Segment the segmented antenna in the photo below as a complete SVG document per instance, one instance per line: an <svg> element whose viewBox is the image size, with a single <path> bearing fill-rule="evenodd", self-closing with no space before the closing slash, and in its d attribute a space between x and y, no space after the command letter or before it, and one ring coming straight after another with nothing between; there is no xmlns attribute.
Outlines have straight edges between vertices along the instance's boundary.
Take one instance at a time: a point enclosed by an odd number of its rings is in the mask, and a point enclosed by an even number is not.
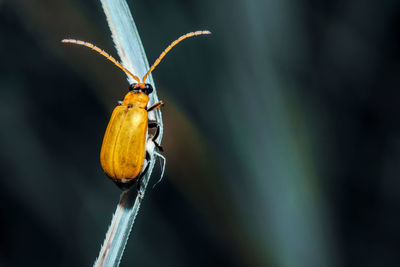
<svg viewBox="0 0 400 267"><path fill-rule="evenodd" d="M174 41L164 50L153 64L148 71L143 77L141 83L139 78L124 67L116 60L110 55L103 50L96 46L90 43L83 41L72 39L65 39L61 41L64 43L71 43L88 47L105 57L112 62L126 73L130 75L133 79L137 81L136 87L144 88L146 79L151 72L158 66L161 61L170 50L179 43L185 39L194 36L208 34L212 33L209 31L194 31L196 32L191 32L183 35Z"/></svg>
<svg viewBox="0 0 400 267"><path fill-rule="evenodd" d="M185 39L191 37L199 35L207 34L211 34L211 32L209 31L197 31L195 32L191 32L184 35L180 37L176 40L171 43L160 55L158 59L156 60L148 71L143 77L142 79L142 83L144 83L148 76L157 66L165 56L173 47Z"/></svg>
<svg viewBox="0 0 400 267"><path fill-rule="evenodd" d="M78 40L72 39L65 39L61 41L64 43L71 43L88 47L105 57L112 62L118 67L128 74L135 80L139 83L140 83L140 79L129 71L129 70L124 67L116 60L110 55L103 50L96 46L90 43Z"/></svg>

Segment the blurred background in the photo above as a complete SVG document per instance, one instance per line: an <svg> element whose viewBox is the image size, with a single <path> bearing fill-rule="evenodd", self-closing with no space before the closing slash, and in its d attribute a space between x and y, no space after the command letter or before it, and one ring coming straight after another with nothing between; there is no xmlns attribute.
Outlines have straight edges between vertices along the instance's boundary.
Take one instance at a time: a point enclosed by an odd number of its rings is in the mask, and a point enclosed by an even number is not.
<svg viewBox="0 0 400 267"><path fill-rule="evenodd" d="M128 1L151 64L170 42L185 32L207 29L214 34L185 41L173 50L153 73L160 97L166 104L163 110L165 129L163 144L167 161L166 175L160 185L147 191L120 266L400 266L400 123L400 2L396 0L376 1L371 0L325 1L302 0L172 1ZM0 266L91 266L96 258L121 192L103 173L99 163L100 146L112 109L127 91L126 76L119 69L87 49L60 44L62 38L74 38L92 42L117 57L100 1L58 0L0 0L0 208ZM160 173L156 165L151 183L155 183Z"/></svg>

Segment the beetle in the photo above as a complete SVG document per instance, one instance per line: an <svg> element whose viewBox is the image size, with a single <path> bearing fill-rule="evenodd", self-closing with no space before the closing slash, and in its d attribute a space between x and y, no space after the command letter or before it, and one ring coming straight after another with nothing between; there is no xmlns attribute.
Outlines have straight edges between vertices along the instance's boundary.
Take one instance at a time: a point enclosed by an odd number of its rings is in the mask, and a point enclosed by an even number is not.
<svg viewBox="0 0 400 267"><path fill-rule="evenodd" d="M171 43L160 55L141 80L105 51L90 43L73 39L65 39L61 41L64 43L70 43L85 46L97 52L112 62L123 71L137 82L130 85L129 90L125 97L113 111L104 136L100 154L100 160L102 168L108 177L114 181L122 190L129 189L135 181L144 176L148 170L150 162L150 151L153 150L154 154L164 159L164 167L165 165L165 159L161 154L154 150L155 146L160 152L163 148L155 141L159 134L160 128L158 123L148 121L148 113L163 106L162 101L156 103L150 107L147 107L150 99L149 96L153 91L152 85L146 82L147 77L156 67L170 50L181 41L189 37L211 33L208 31L195 31L183 35ZM148 137L148 128L156 128L156 133L152 136Z"/></svg>

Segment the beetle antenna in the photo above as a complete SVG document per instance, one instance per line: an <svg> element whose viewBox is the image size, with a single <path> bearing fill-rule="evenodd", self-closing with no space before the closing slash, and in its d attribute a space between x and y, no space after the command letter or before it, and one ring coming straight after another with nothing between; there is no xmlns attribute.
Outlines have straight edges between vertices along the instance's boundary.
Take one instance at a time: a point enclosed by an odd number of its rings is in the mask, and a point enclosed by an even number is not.
<svg viewBox="0 0 400 267"><path fill-rule="evenodd" d="M120 63L110 55L103 50L96 46L90 43L78 40L72 39L64 39L60 42L67 43L71 43L88 47L97 52L108 59L108 60L112 62L118 67L123 70L126 74L128 74L135 80L139 83L140 83L140 79L129 71L129 70L122 66L122 64Z"/></svg>
<svg viewBox="0 0 400 267"><path fill-rule="evenodd" d="M146 74L143 76L142 81L144 83L148 76L156 67L161 61L168 52L176 45L185 39L190 37L200 35L207 34L211 34L211 32L209 31L197 31L195 32L191 32L184 35L180 37L176 40L171 43L161 54L158 58L153 64Z"/></svg>

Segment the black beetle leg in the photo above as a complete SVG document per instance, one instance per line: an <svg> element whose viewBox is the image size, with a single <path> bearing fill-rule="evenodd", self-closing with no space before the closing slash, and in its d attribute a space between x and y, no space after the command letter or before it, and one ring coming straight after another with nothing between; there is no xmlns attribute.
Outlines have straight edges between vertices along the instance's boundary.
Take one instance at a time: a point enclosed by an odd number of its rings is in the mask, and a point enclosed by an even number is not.
<svg viewBox="0 0 400 267"><path fill-rule="evenodd" d="M160 131L160 127L161 126L157 125L156 133L155 134L152 138L152 140L159 151L163 152L164 151L162 147L162 146L159 145L156 141L157 137L158 138Z"/></svg>
<svg viewBox="0 0 400 267"><path fill-rule="evenodd" d="M163 101L160 101L156 103L149 108L147 108L148 113L149 112L155 109L162 107L164 105Z"/></svg>
<svg viewBox="0 0 400 267"><path fill-rule="evenodd" d="M155 140L152 140L155 145L159 151L163 152L164 150L162 146L158 144Z"/></svg>
<svg viewBox="0 0 400 267"><path fill-rule="evenodd" d="M162 146L159 145L156 141L157 137L158 138L160 131L160 124L158 122L152 121L148 123L148 128L156 128L156 132L155 132L154 136L151 137L151 139L159 151L163 152L164 151Z"/></svg>
<svg viewBox="0 0 400 267"><path fill-rule="evenodd" d="M149 120L148 124L148 128L155 128L159 127L159 123L158 122L153 120Z"/></svg>

